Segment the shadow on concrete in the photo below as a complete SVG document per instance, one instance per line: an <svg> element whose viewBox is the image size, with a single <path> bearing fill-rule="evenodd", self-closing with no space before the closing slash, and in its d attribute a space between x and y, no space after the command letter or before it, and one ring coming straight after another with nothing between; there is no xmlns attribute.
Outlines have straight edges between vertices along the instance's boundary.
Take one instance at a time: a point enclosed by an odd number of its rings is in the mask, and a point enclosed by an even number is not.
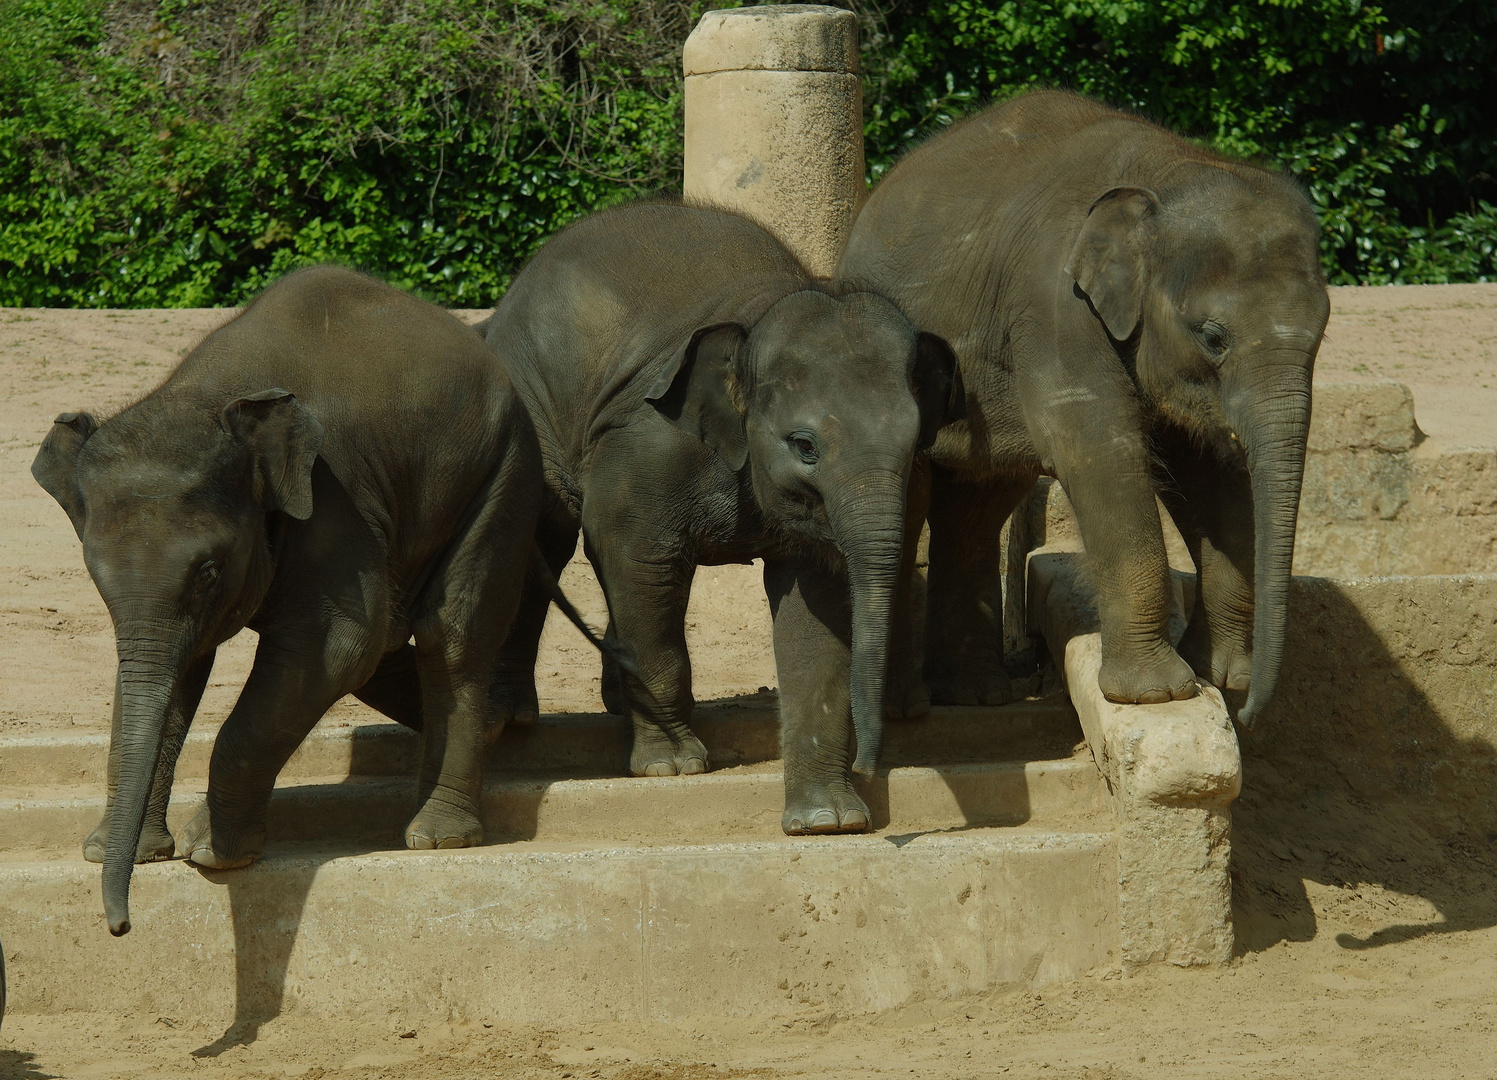
<svg viewBox="0 0 1497 1080"><path fill-rule="evenodd" d="M1490 736L1497 728L1492 682L1497 673L1497 579L1411 578L1349 582L1297 577L1292 598L1292 625L1277 699L1256 730L1240 734L1244 763L1244 793L1233 809L1233 887L1239 949L1258 952L1284 940L1309 940L1319 928L1305 882L1345 891L1358 910L1377 910L1356 894L1369 884L1424 900L1439 914L1433 920L1407 917L1423 906L1388 896L1383 919L1369 920L1364 932L1339 934L1337 941L1347 949L1370 949L1423 936L1497 926L1497 754Z"/></svg>
<svg viewBox="0 0 1497 1080"><path fill-rule="evenodd" d="M286 1006L286 981L292 952L301 926L307 898L321 866L334 859L387 849L390 845L374 843L338 845L336 849L319 851L284 847L278 850L272 839L267 857L248 868L226 871L197 868L203 879L228 890L235 946L235 1015L220 1038L191 1052L195 1058L216 1058L228 1049L255 1043L262 1025L280 1015Z"/></svg>

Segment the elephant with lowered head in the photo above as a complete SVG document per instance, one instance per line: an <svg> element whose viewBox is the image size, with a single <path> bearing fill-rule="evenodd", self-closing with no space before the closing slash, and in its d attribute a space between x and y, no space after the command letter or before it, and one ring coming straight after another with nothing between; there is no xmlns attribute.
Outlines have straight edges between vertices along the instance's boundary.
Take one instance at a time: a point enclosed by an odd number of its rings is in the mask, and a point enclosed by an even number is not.
<svg viewBox="0 0 1497 1080"><path fill-rule="evenodd" d="M109 806L85 853L102 861L105 908L112 934L129 931L128 892L133 862L183 854L200 865L227 869L248 864L264 853L268 803L278 772L324 711L349 692L400 721L424 730L416 810L405 839L415 849L479 843L482 754L487 738L491 665L522 596L542 494L540 460L533 429L495 355L474 332L441 310L350 271L317 267L289 275L195 348L159 389L102 424L86 413L61 414L37 454L32 473L67 512L82 542L85 562L113 618L118 658ZM174 843L165 818L175 762L209 676L217 646L247 625L260 634L253 669L214 746L205 807Z"/></svg>
<svg viewBox="0 0 1497 1080"><path fill-rule="evenodd" d="M840 270L887 294L921 326L946 337L957 355L968 399L967 419L943 431L933 452L927 677L933 702L997 701L1005 698L995 567L997 528L1040 471L1060 478L1073 504L1097 589L1102 637L1101 690L1113 702L1156 702L1195 695L1197 674L1229 689L1249 691L1240 718L1250 724L1271 698L1280 671L1292 553L1310 410L1312 368L1330 308L1318 257L1318 224L1304 193L1283 175L1221 157L1139 118L1071 93L1034 91L983 111L910 152L880 183L856 221ZM1164 498L1201 571L1196 604L1178 654L1167 637L1169 576L1155 493Z"/></svg>
<svg viewBox="0 0 1497 1080"><path fill-rule="evenodd" d="M632 657L639 674L614 671L605 693L613 711L627 711L635 726L631 770L636 776L704 772L708 753L688 727L693 701L683 622L695 567L764 559L779 682L786 792L783 828L790 833L863 831L871 819L847 772L872 774L879 750L892 606L904 551L906 491L917 454L960 408L954 358L943 340L918 331L894 304L871 292L813 281L778 241L760 226L729 212L657 202L630 205L594 215L550 240L521 272L485 327L536 423L549 489L539 540L554 573L572 556L579 530L603 588L618 646ZM497 669L495 706L508 717L534 716L536 647L546 611L545 596L529 591Z"/></svg>

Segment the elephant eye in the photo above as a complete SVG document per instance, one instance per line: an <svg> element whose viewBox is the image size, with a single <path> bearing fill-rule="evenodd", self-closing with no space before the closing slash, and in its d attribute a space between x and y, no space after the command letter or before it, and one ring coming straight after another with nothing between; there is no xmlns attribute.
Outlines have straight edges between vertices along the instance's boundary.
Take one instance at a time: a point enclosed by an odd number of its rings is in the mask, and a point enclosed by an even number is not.
<svg viewBox="0 0 1497 1080"><path fill-rule="evenodd" d="M1212 320L1207 319L1195 328L1196 336L1209 356L1214 359L1219 359L1230 348L1231 342L1230 336L1224 327Z"/></svg>
<svg viewBox="0 0 1497 1080"><path fill-rule="evenodd" d="M798 432L788 436L787 441L790 447L799 457L802 462L809 465L816 464L819 459L819 450L814 441L807 433Z"/></svg>
<svg viewBox="0 0 1497 1080"><path fill-rule="evenodd" d="M200 565L195 575L194 586L199 590L204 590L210 587L219 579L221 571L221 565L217 560L209 559Z"/></svg>

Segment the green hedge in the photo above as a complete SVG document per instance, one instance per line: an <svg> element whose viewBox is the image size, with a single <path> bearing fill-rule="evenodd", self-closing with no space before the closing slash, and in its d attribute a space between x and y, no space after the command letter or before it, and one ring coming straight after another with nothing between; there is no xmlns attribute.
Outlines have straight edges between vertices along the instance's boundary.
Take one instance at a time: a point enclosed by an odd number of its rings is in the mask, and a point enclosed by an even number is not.
<svg viewBox="0 0 1497 1080"><path fill-rule="evenodd" d="M238 304L288 267L326 259L363 267L448 305L486 306L498 296L521 261L556 229L590 209L679 182L681 111L679 45L705 6L697 0L173 0L0 0L0 304L121 307ZM889 12L862 11L870 170L876 177L911 140L992 98L1031 84L1067 85L1138 110L1230 151L1279 163L1302 176L1325 224L1325 266L1332 282L1497 281L1497 109L1497 8L1452 0L1393 0L1378 7L1351 0L1012 0L910 0Z"/></svg>

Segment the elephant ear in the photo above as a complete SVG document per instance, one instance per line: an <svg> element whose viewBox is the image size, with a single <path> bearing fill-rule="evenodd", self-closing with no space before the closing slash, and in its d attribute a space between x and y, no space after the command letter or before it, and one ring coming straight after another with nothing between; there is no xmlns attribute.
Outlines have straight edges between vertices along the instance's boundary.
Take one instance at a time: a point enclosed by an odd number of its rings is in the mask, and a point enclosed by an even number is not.
<svg viewBox="0 0 1497 1080"><path fill-rule="evenodd" d="M954 351L944 339L932 333L920 332L917 336L913 383L920 412L921 423L918 450L926 450L932 446L941 427L965 417L966 409L964 387Z"/></svg>
<svg viewBox="0 0 1497 1080"><path fill-rule="evenodd" d="M734 396L739 355L748 333L742 325L727 323L697 329L646 395L646 399L670 424L704 442L737 473L747 460L748 450L744 416Z"/></svg>
<svg viewBox="0 0 1497 1080"><path fill-rule="evenodd" d="M99 427L97 420L89 413L65 412L56 417L53 427L42 443L31 468L32 476L66 511L81 541L85 520L85 506L77 480L77 461L85 442Z"/></svg>
<svg viewBox="0 0 1497 1080"><path fill-rule="evenodd" d="M1145 222L1158 210L1158 199L1150 190L1134 187L1116 187L1106 192L1092 204L1065 268L1102 320L1112 338L1121 342L1131 337L1141 317L1144 288L1144 264Z"/></svg>
<svg viewBox="0 0 1497 1080"><path fill-rule="evenodd" d="M321 423L302 407L290 391L274 388L231 401L221 411L221 424L224 430L247 447L254 463L256 497L266 509L278 510L300 520L308 519L313 512L312 469L325 435Z"/></svg>

